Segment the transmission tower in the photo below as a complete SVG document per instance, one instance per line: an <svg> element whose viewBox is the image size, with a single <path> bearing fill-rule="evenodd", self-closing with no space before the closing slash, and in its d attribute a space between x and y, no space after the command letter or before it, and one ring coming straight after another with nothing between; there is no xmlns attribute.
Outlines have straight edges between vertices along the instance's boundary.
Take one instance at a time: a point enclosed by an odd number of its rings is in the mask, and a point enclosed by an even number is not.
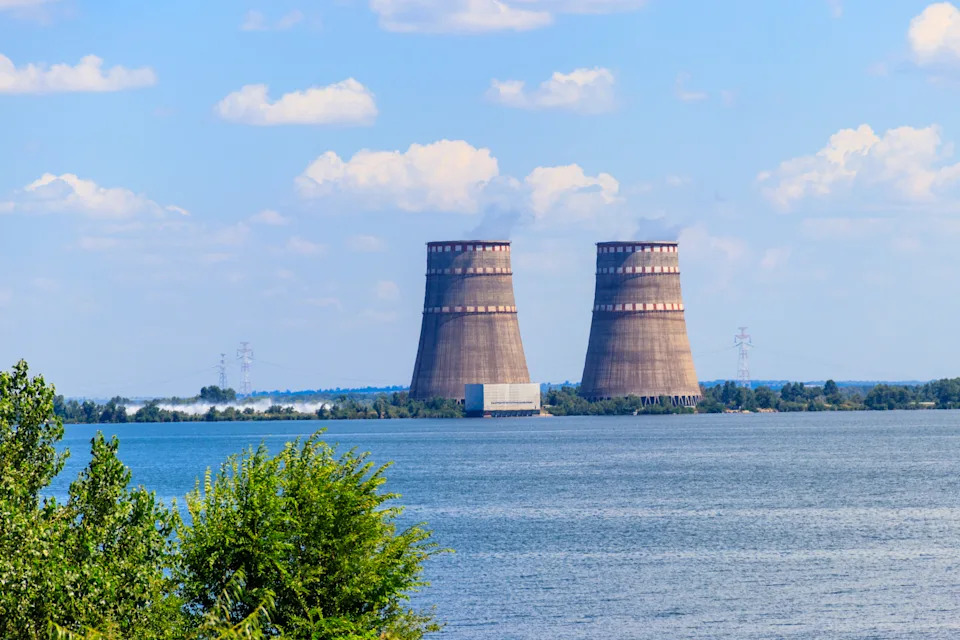
<svg viewBox="0 0 960 640"><path fill-rule="evenodd" d="M218 385L220 389L227 389L228 387L227 375L226 354L221 352L218 367L219 376Z"/></svg>
<svg viewBox="0 0 960 640"><path fill-rule="evenodd" d="M252 390L250 375L253 358L253 352L249 342L241 342L241 346L237 351L237 358L240 362L241 381L239 391L240 395L249 395Z"/></svg>
<svg viewBox="0 0 960 640"><path fill-rule="evenodd" d="M749 388L751 385L751 378L749 368L749 350L753 348L752 339L750 335L746 333L747 326L739 327L740 333L734 336L734 343L738 350L738 368L737 377L738 385Z"/></svg>

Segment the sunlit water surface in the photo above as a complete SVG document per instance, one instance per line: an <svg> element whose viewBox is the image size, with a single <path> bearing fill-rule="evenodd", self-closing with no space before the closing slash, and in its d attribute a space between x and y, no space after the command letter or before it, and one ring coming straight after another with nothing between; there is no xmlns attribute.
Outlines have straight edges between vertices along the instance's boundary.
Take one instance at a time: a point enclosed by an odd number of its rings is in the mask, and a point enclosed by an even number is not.
<svg viewBox="0 0 960 640"><path fill-rule="evenodd" d="M326 426L327 440L369 451L376 462L392 461L387 489L401 493L407 522L427 521L441 545L457 551L430 561L426 575L434 584L415 599L419 605L433 604L447 625L440 637L449 639L794 638L960 638L960 412L922 412L461 420L105 425L105 431L121 436L120 456L140 482L168 501L191 490L198 475L233 452L264 440L273 451L292 438ZM65 440L74 455L52 492L60 495L86 459L92 426L68 426Z"/></svg>

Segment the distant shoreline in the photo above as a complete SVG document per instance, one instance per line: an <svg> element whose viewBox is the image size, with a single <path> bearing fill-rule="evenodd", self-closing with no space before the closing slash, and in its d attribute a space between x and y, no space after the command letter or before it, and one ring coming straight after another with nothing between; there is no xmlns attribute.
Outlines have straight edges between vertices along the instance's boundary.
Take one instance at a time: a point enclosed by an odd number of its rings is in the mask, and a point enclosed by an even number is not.
<svg viewBox="0 0 960 640"><path fill-rule="evenodd" d="M352 420L465 417L462 404L450 399L415 400L405 391L371 394L340 394L334 397L327 394L284 394L278 397L238 398L233 390L205 386L197 397L157 399L134 405L128 399L117 397L103 404L90 401L67 400L58 395L54 411L66 424L82 424L310 420ZM553 387L543 391L541 397L543 413L558 416L683 414L688 413L750 413L848 411L960 409L960 377L916 385L896 385L878 384L871 387L842 387L829 379L821 386L808 386L803 383L785 383L778 390L763 386L750 388L728 381L720 385L700 388L703 398L696 408L672 405L669 397L662 397L660 403L646 404L637 396L592 401L581 397L576 386Z"/></svg>

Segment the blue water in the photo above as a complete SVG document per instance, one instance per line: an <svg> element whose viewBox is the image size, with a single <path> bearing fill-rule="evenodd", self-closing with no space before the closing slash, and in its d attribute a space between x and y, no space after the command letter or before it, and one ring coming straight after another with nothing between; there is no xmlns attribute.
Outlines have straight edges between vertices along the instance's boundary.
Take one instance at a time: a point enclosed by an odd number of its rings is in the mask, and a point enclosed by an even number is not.
<svg viewBox="0 0 960 640"><path fill-rule="evenodd" d="M393 461L387 489L402 493L410 521L428 521L439 543L457 551L430 561L427 574L433 585L416 599L419 604L434 604L447 627L439 637L451 640L677 638L960 638L960 412L923 412L403 421L252 423L106 426L121 437L121 459L133 469L134 481L157 491L166 500L184 495L207 466L216 466L226 455L263 439L273 451L290 438L327 426L327 440L370 451L377 462ZM93 427L69 426L66 441L75 454L54 492L61 493L83 462Z"/></svg>

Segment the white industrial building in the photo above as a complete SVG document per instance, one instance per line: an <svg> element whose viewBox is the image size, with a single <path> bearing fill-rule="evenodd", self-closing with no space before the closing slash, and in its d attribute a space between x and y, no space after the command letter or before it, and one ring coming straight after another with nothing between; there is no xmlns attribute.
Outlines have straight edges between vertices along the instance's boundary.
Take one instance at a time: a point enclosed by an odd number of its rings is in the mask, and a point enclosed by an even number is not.
<svg viewBox="0 0 960 640"><path fill-rule="evenodd" d="M540 415L541 399L540 385L536 383L517 383L513 384L465 384L465 411L467 416L474 417L495 417Z"/></svg>

